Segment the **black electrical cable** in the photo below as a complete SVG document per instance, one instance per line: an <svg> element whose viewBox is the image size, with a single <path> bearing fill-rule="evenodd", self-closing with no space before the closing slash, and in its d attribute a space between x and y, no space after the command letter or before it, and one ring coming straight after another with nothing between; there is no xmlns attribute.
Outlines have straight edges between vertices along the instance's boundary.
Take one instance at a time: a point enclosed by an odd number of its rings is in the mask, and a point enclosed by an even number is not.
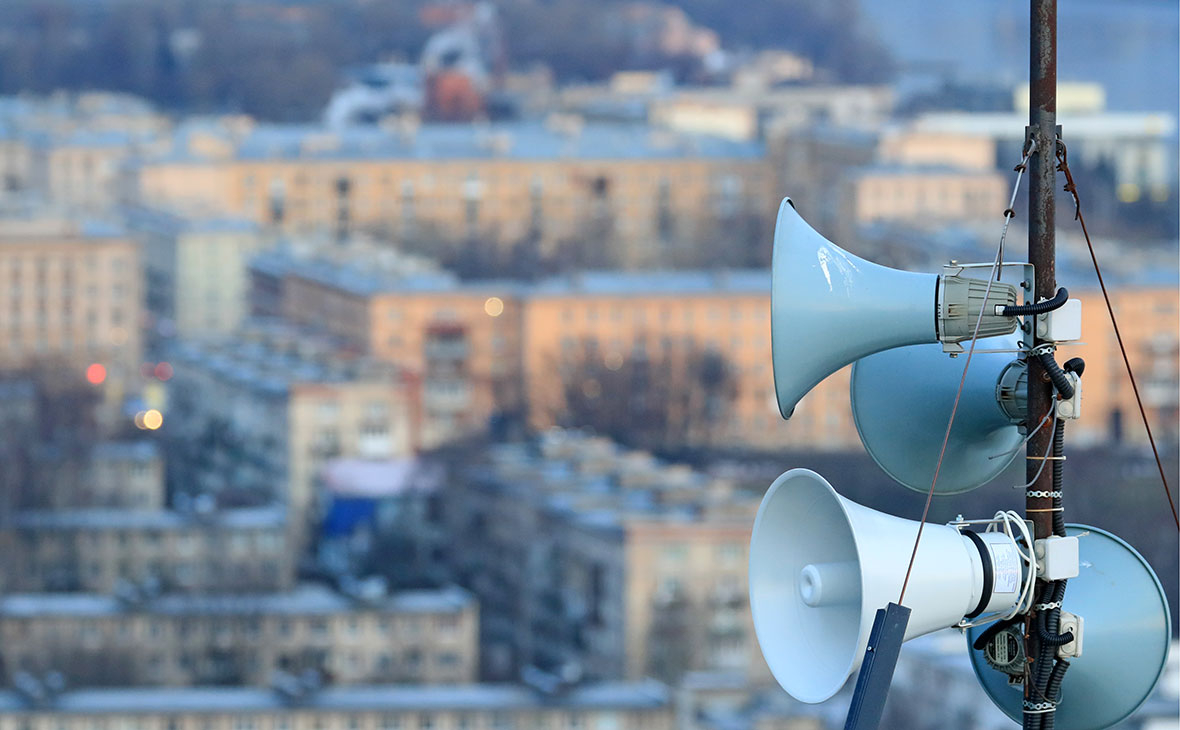
<svg viewBox="0 0 1180 730"><path fill-rule="evenodd" d="M1024 617L1019 615L1008 619L1000 619L988 625L973 642L972 645L975 650L982 651L994 636L1005 628L1023 621Z"/></svg>
<svg viewBox="0 0 1180 730"><path fill-rule="evenodd" d="M1054 493L1053 500L1052 524L1053 534L1062 537L1066 536L1062 500L1063 475L1064 459L1064 432L1065 424L1063 420L1057 419L1055 426L1052 448L1052 489Z"/></svg>
<svg viewBox="0 0 1180 730"><path fill-rule="evenodd" d="M1038 315L1052 311L1061 307L1068 301L1069 295L1068 290L1064 287L1060 287L1053 298L1032 304L1020 305L1005 305L998 307L1000 316Z"/></svg>
<svg viewBox="0 0 1180 730"><path fill-rule="evenodd" d="M1070 662L1064 659L1058 658L1049 677L1046 694L1047 700L1054 703L1058 702L1060 698L1060 692L1065 672L1070 667ZM1044 715L1042 721L1041 730L1054 730L1055 722L1055 712L1051 712Z"/></svg>
<svg viewBox="0 0 1180 730"><path fill-rule="evenodd" d="M1038 358L1052 382L1056 390L1066 399L1072 398L1074 394L1074 386L1064 371L1056 362L1053 356L1052 352L1042 350L1036 353Z"/></svg>
<svg viewBox="0 0 1180 730"><path fill-rule="evenodd" d="M1085 362L1083 358L1079 357L1075 357L1066 361L1062 366L1064 371L1076 373L1080 377L1083 375L1085 367Z"/></svg>

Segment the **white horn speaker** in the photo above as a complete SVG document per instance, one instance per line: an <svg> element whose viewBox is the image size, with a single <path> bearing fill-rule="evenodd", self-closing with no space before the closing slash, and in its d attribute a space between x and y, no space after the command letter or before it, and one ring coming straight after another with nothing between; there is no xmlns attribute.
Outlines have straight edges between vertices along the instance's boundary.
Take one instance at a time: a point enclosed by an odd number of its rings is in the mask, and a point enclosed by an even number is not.
<svg viewBox="0 0 1180 730"><path fill-rule="evenodd" d="M918 345L892 349L862 358L853 365L850 383L852 414L863 445L880 467L900 484L925 494L930 488L966 358L948 358L938 345ZM935 489L937 494L953 494L972 490L994 479L1006 468L1024 440L1019 427L1026 413L1026 365L1015 356L1020 342L1014 336L1002 336L979 341L969 369Z"/></svg>
<svg viewBox="0 0 1180 730"><path fill-rule="evenodd" d="M749 577L750 601L757 640L774 677L789 694L802 702L819 703L833 696L861 664L876 611L898 598L920 523L880 513L839 496L821 476L807 469L794 469L780 476L770 487L758 510L751 539ZM1002 532L967 533L948 526L926 524L903 604L911 609L905 640L957 624L961 619L1010 610L1018 602L1025 575L1016 543Z"/></svg>
<svg viewBox="0 0 1180 730"><path fill-rule="evenodd" d="M995 282L988 291L986 281L962 275L962 267L947 267L942 275L908 272L880 266L851 254L825 239L800 217L789 197L781 202L776 224L772 256L772 355L777 398L783 418L789 418L800 399L825 377L857 359L890 348L923 343L955 343L971 337L981 307L984 312L979 335L990 336L1013 332L1017 325L1015 317L996 315L996 306L1017 304L1016 288L1011 284Z"/></svg>
<svg viewBox="0 0 1180 730"><path fill-rule="evenodd" d="M1063 677L1056 714L1056 727L1072 730L1096 730L1113 726L1125 719L1146 701L1164 672L1171 636L1170 613L1166 595L1154 571L1138 552L1119 537L1100 529L1082 525L1067 525L1067 534L1079 538L1079 575L1068 579L1062 609L1083 619L1081 655L1070 659L1070 666ZM983 652L971 647L986 625L968 629L968 645L972 664L986 693L1001 710L1018 723L1022 719L1023 685L1010 685L1006 674L989 666Z"/></svg>

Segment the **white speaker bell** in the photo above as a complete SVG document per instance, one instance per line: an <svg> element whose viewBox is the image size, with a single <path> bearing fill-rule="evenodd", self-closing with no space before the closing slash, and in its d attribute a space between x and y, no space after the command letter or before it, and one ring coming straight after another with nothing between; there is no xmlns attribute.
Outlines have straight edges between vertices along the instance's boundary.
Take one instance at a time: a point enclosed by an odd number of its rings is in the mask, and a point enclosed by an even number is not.
<svg viewBox="0 0 1180 730"><path fill-rule="evenodd" d="M861 440L869 454L886 473L904 486L926 494L930 488L966 358L949 358L938 345L917 345L892 349L862 358L853 365L850 385L852 413ZM996 478L1006 467L1024 439L1019 426L1026 413L1026 364L1015 357L1020 341L1011 335L977 341L935 489L937 494L956 494L974 489Z"/></svg>
<svg viewBox="0 0 1180 730"><path fill-rule="evenodd" d="M1016 287L995 281L988 290L987 281L963 275L963 267L947 266L943 275L908 272L881 266L850 254L821 236L801 218L789 198L784 198L778 212L772 256L772 355L777 399L783 418L790 418L799 400L824 378L844 366L867 355L894 347L926 343L956 343L971 337L980 309L984 312L979 336L992 336L1013 332L1017 325L1015 317L995 315L996 306L1017 304Z"/></svg>
<svg viewBox="0 0 1180 730"><path fill-rule="evenodd" d="M1063 678L1056 714L1056 727L1072 730L1096 730L1113 726L1125 719L1147 700L1165 669L1171 636L1170 613L1166 595L1153 569L1137 551L1119 537L1100 529L1083 525L1067 525L1067 535L1078 537L1079 575L1067 581L1062 609L1083 618L1081 655L1068 660L1070 665ZM1020 723L1023 712L1023 685L1009 685L1007 675L989 666L983 652L971 646L987 626L969 628L967 637L971 661L982 686L994 703L1011 718Z"/></svg>
<svg viewBox="0 0 1180 730"><path fill-rule="evenodd" d="M755 520L750 546L749 591L755 631L761 650L776 680L790 695L803 702L819 703L833 696L861 664L876 611L898 598L920 523L880 513L839 496L822 476L805 469L792 469L775 480L762 501ZM948 526L926 524L903 603L912 611L905 635L906 640L957 624L961 619L1010 610L1018 602L1025 575L1016 543L1002 532L967 533Z"/></svg>

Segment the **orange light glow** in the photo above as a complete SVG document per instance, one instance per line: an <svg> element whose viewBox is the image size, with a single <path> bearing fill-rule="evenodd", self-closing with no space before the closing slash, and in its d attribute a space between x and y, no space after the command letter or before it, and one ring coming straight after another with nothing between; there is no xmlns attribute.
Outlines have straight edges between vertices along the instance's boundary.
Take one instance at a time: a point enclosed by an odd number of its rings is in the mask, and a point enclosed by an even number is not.
<svg viewBox="0 0 1180 730"><path fill-rule="evenodd" d="M103 383L107 376L107 372L105 366L99 363L93 363L86 369L86 378L89 383L93 385L99 385Z"/></svg>
<svg viewBox="0 0 1180 730"><path fill-rule="evenodd" d="M160 411L155 409L150 409L143 414L143 424L145 429L150 430L158 430L162 425L163 421L163 417Z"/></svg>

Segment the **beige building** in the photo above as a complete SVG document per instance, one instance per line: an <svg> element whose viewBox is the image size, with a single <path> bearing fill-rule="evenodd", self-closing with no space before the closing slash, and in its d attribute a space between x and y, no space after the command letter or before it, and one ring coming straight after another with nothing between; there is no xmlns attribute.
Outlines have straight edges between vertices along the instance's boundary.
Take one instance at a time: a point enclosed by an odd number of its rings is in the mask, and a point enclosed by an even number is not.
<svg viewBox="0 0 1180 730"><path fill-rule="evenodd" d="M313 669L335 685L390 683L464 684L476 680L478 607L470 595L458 588L350 598L320 586L303 585L290 592L247 595L214 594L116 598L89 594L9 594L0 600L0 653L8 682L20 671L39 676L58 670L72 686L179 686L209 684L268 685L275 669L298 673Z"/></svg>
<svg viewBox="0 0 1180 730"><path fill-rule="evenodd" d="M288 590L294 583L296 555L289 542L285 513L281 508L265 507L200 513L164 510L76 509L19 512L0 532L0 539L5 545L2 561L6 568L0 584L5 592L78 591L111 595L134 586L154 586L174 593L235 593Z"/></svg>
<svg viewBox="0 0 1180 730"><path fill-rule="evenodd" d="M632 267L660 261L663 243L725 228L726 221L743 209L764 214L773 206L770 178L760 145L697 136L689 137L643 127L583 123L579 118L562 118L546 124L526 123L488 127L404 124L395 129L354 129L336 133L292 127L258 126L237 131L211 125L178 131L170 154L145 159L136 170L137 197L146 203L240 217L287 231L376 229L400 242L476 238L509 244L534 238L545 251L575 239L590 247L607 245L611 256Z"/></svg>
<svg viewBox="0 0 1180 730"><path fill-rule="evenodd" d="M148 311L155 319L155 330L162 335L190 338L229 334L238 328L248 313L249 279L247 265L251 257L270 245L256 224L242 220L187 217L162 211L136 209L127 214L127 224L141 242L146 286L146 304Z"/></svg>
<svg viewBox="0 0 1180 730"><path fill-rule="evenodd" d="M1110 292L1122 337L1157 445L1163 448L1176 443L1180 421L1180 293L1175 286L1127 289L1111 285ZM1082 344L1062 348L1057 357L1059 363L1077 355L1087 362L1083 379L1083 408L1081 418L1068 423L1067 442L1087 445L1117 442L1147 444L1147 437L1105 303L1099 291L1070 292L1082 300Z"/></svg>
<svg viewBox="0 0 1180 730"><path fill-rule="evenodd" d="M863 168L853 173L844 183L842 194L843 215L842 220L848 231L841 239L855 234L853 226L882 222L902 222L918 228L941 226L951 222L965 222L1001 219L1010 197L1010 180L997 170L913 166L897 167L883 166Z"/></svg>
<svg viewBox="0 0 1180 730"><path fill-rule="evenodd" d="M102 363L111 381L124 382L137 374L140 361L140 320L142 308L138 248L122 230L94 225L76 225L53 221L6 221L0 223L0 294L0 368L19 369L38 363L59 362L76 368L80 382L89 363Z"/></svg>
<svg viewBox="0 0 1180 730"><path fill-rule="evenodd" d="M4 193L29 192L37 195L47 202L71 213L101 214L111 213L121 197L123 167L133 158L150 150L163 138L171 122L143 100L127 95L103 92L89 92L80 94L58 93L44 97L21 96L0 98L0 190Z"/></svg>
<svg viewBox="0 0 1180 730"><path fill-rule="evenodd" d="M763 449L860 449L849 406L849 367L843 368L823 381L801 401L790 421L782 421L774 394L770 332L770 276L764 269L711 272L588 272L531 283L491 282L464 284L440 274L395 276L371 274L321 260L297 262L268 254L253 264L254 291L267 293L265 305L255 310L326 330L359 350L441 381L435 390L424 390L424 405L434 396L454 394L425 407L424 444L435 444L454 434L480 429L496 411L512 412L514 404L526 404L529 421L539 428L562 423L570 365L598 365L610 369L637 358L668 364L693 353L718 352L728 365L734 388L723 417L688 435L688 439ZM1136 340L1131 360L1137 369L1150 368L1156 417L1164 429L1178 421L1169 404L1175 362L1166 358L1176 329L1175 288L1131 286L1115 288L1120 307L1138 313L1123 336ZM1127 386L1118 384L1121 371L1098 368L1103 375L1087 377L1087 411L1076 432L1095 441L1113 436L1111 412ZM1085 300L1084 340L1090 353L1099 342L1107 359L1117 352L1100 297L1094 292L1073 293ZM955 194L965 199L975 189L972 181ZM430 355L452 352L449 364ZM997 197L990 209L1008 202ZM1135 427L1123 430L1134 439ZM447 403L455 416L445 417Z"/></svg>
<svg viewBox="0 0 1180 730"><path fill-rule="evenodd" d="M530 290L525 301L523 356L524 377L532 424L542 427L560 422L565 405L561 366L598 358L607 369L638 358L671 365L697 352L720 353L733 379L733 398L723 410L724 418L702 422L688 437L690 441L737 444L754 448L789 447L831 449L847 448L859 443L847 406L847 371L836 374L805 398L790 423L781 420L774 395L770 332L770 272L759 270L716 272L587 273L543 281Z"/></svg>
<svg viewBox="0 0 1180 730"><path fill-rule="evenodd" d="M279 251L255 258L251 271L255 292L270 292L274 295L254 306L256 315L274 316L331 334L361 352L405 369L420 394L417 446L431 447L465 434L481 431L496 412L517 412L521 406L520 361L523 309L517 284L509 282L462 283L448 273L425 271L382 271L376 263L336 262L324 258L300 259Z"/></svg>
<svg viewBox="0 0 1180 730"><path fill-rule="evenodd" d="M450 686L408 684L312 688L304 692L257 688L199 687L168 689L120 689L72 690L59 694L49 693L48 701L36 702L18 690L0 692L0 730L92 730L97 727L155 730L517 730L542 727L557 730L674 730L676 722L671 690L658 682L648 680L640 682L613 682L584 685L549 694L519 684L474 684ZM29 690L41 685L25 685Z"/></svg>

